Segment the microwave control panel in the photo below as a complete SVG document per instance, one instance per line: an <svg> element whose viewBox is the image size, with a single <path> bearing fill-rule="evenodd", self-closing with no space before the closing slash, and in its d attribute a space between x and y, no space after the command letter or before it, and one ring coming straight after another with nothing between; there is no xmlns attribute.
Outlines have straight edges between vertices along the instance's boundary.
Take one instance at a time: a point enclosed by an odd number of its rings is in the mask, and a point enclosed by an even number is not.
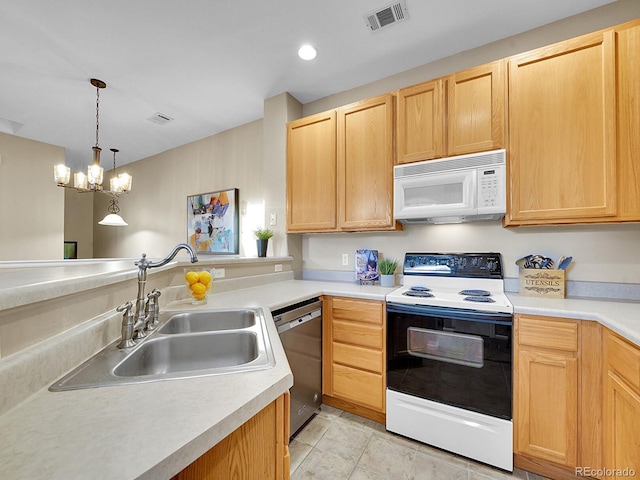
<svg viewBox="0 0 640 480"><path fill-rule="evenodd" d="M478 187L479 191L478 200L478 205L479 213L500 213L505 211L506 198L505 197L505 190L506 174L504 165L495 165L488 167L483 167L478 169Z"/></svg>

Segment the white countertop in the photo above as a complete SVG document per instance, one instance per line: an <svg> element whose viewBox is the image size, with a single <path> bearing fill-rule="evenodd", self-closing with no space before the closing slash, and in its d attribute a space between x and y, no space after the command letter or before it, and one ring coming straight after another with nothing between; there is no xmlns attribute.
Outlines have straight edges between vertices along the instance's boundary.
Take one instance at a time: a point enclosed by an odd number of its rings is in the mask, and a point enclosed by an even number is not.
<svg viewBox="0 0 640 480"><path fill-rule="evenodd" d="M269 334L277 364L272 369L245 373L53 393L44 389L29 398L0 418L0 470L2 478L38 480L100 478L134 479L139 478L168 478L189 464L292 386L291 372L271 318L267 315ZM211 295L205 308L260 307L272 310L322 294L382 300L391 288L336 282L289 280L261 286ZM640 303L581 299L545 299L508 294L517 312L598 321L640 346ZM197 308L185 301L169 304L165 310Z"/></svg>
<svg viewBox="0 0 640 480"><path fill-rule="evenodd" d="M640 302L634 301L623 301L599 299L570 298L560 299L527 296L511 293L507 293L509 298L513 304L515 313L519 313L597 321L640 347Z"/></svg>
<svg viewBox="0 0 640 480"><path fill-rule="evenodd" d="M43 389L0 417L0 478L37 480L110 478L127 479L158 479L171 477L229 434L292 386L292 375L269 311L325 293L383 300L386 293L392 289L373 286L292 280L258 287L211 295L205 307L194 307L188 301L174 302L163 310L202 308L267 307L267 325L277 365L271 369L244 373L60 392L53 392Z"/></svg>

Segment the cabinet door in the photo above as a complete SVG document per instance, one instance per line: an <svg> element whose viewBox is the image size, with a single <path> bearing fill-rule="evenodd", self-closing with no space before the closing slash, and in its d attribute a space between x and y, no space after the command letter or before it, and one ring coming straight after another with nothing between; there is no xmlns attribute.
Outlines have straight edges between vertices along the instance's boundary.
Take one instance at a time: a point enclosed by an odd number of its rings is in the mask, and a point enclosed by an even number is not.
<svg viewBox="0 0 640 480"><path fill-rule="evenodd" d="M630 469L640 472L640 394L633 389L612 370L608 371L605 388L604 437L604 465L610 469Z"/></svg>
<svg viewBox="0 0 640 480"><path fill-rule="evenodd" d="M510 201L506 224L576 223L591 218L613 217L616 213L615 47L612 30L588 35L513 57L509 61L509 123Z"/></svg>
<svg viewBox="0 0 640 480"><path fill-rule="evenodd" d="M397 147L396 163L400 164L439 158L444 155L445 116L444 111L444 80L435 80L399 90L397 110L398 114L396 143Z"/></svg>
<svg viewBox="0 0 640 480"><path fill-rule="evenodd" d="M640 62L638 62L638 52L640 52L640 25L636 21L634 25L616 32L617 78L618 173L617 180L618 210L616 219L622 221L635 221L640 220L640 97Z"/></svg>
<svg viewBox="0 0 640 480"><path fill-rule="evenodd" d="M571 355L551 352L538 352L522 348L518 353L518 379L516 384L517 398L515 425L516 437L516 452L570 467L576 466L577 456L577 448L578 360Z"/></svg>
<svg viewBox="0 0 640 480"><path fill-rule="evenodd" d="M610 469L632 469L640 472L640 404L640 348L623 339L609 330L605 330L604 343L605 372L603 429L604 465Z"/></svg>
<svg viewBox="0 0 640 480"><path fill-rule="evenodd" d="M336 121L335 112L326 112L290 122L287 127L287 231L292 232L334 231L337 225L336 218Z"/></svg>
<svg viewBox="0 0 640 480"><path fill-rule="evenodd" d="M504 147L505 128L505 93L506 89L504 59L489 64L476 67L451 75L447 80L447 94L448 102L447 119L448 132L447 153L450 156L485 151Z"/></svg>
<svg viewBox="0 0 640 480"><path fill-rule="evenodd" d="M393 97L387 94L350 105L339 109L337 113L338 133L338 199L339 227L343 230L360 230L393 229Z"/></svg>

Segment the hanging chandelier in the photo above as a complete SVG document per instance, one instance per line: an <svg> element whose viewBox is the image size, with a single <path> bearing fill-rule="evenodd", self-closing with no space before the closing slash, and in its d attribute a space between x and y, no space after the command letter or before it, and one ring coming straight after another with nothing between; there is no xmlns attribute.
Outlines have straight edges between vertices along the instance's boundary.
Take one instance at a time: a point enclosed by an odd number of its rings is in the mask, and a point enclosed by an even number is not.
<svg viewBox="0 0 640 480"><path fill-rule="evenodd" d="M122 173L116 177L114 172L110 185L110 190L104 190L102 186L104 170L100 165L100 155L101 149L99 145L99 103L100 89L106 88L106 83L100 80L94 78L89 81L96 89L96 142L93 148L93 163L87 167L87 172L86 176L83 172L75 172L73 178L74 180L73 185L69 185L71 174L70 168L63 164L54 165L54 180L59 187L73 188L82 193L89 192L100 192L116 197L123 193L128 193L131 189L132 181L132 177L126 173ZM114 153L114 171L115 169L115 153L119 150L115 149L111 149Z"/></svg>
<svg viewBox="0 0 640 480"><path fill-rule="evenodd" d="M131 189L131 176L123 173L117 176L115 175L116 163L116 154L120 150L113 148L109 149L113 152L113 170L114 174L110 180L110 191L113 192L116 197L121 193L125 192L125 187L127 192ZM100 225L113 226L126 226L128 225L119 214L120 210L118 203L117 198L111 198L108 209L107 209L109 213L99 222Z"/></svg>

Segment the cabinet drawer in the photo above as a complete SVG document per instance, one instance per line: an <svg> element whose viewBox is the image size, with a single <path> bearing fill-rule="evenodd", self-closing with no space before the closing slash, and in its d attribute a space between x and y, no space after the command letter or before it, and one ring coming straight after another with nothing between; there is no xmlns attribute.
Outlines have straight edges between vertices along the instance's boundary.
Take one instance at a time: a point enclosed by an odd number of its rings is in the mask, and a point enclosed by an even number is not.
<svg viewBox="0 0 640 480"><path fill-rule="evenodd" d="M332 325L333 331L333 341L345 343L382 350L383 346L383 337L381 327L352 322L338 321L334 320Z"/></svg>
<svg viewBox="0 0 640 480"><path fill-rule="evenodd" d="M382 325L383 321L383 307L382 302L334 297L332 301L331 317L335 319L340 319Z"/></svg>
<svg viewBox="0 0 640 480"><path fill-rule="evenodd" d="M378 350L373 350L356 346L339 343L333 343L333 361L340 364L374 372L380 374L383 372L383 352Z"/></svg>
<svg viewBox="0 0 640 480"><path fill-rule="evenodd" d="M573 320L562 319L547 317L536 317L520 315L518 323L518 345L547 348L572 352L578 352L578 322Z"/></svg>
<svg viewBox="0 0 640 480"><path fill-rule="evenodd" d="M607 330L605 341L607 360L609 367L615 371L635 388L640 390L640 350Z"/></svg>
<svg viewBox="0 0 640 480"><path fill-rule="evenodd" d="M384 392L385 392L382 375L372 373L336 364L333 364L333 370L334 374L333 379L333 391L336 396L379 411L383 411L384 407Z"/></svg>

